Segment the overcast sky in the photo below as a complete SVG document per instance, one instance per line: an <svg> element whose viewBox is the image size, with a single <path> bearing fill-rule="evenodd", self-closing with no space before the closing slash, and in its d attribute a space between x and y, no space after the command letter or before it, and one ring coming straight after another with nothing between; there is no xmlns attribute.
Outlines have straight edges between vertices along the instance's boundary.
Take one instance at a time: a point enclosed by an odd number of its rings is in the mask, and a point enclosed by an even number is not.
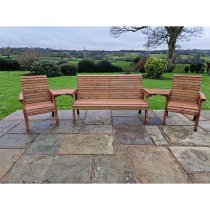
<svg viewBox="0 0 210 210"><path fill-rule="evenodd" d="M146 50L143 45L145 42L145 37L141 33L137 32L136 33L130 32L122 35L118 38L114 38L110 36L109 31L110 27L0 27L0 47L32 47L51 48L56 49L79 50L123 50L123 49L130 50ZM204 34L200 37L193 38L189 41L181 43L181 49L210 49L210 27L204 27ZM167 46L162 46L156 49L165 49Z"/></svg>

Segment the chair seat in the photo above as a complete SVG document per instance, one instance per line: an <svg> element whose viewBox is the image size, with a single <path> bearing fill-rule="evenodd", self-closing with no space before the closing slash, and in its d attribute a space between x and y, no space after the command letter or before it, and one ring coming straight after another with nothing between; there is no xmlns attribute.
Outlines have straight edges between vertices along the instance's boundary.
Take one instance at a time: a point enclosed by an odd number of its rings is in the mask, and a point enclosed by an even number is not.
<svg viewBox="0 0 210 210"><path fill-rule="evenodd" d="M54 102L48 101L44 101L46 102L41 102L37 103L27 104L25 105L26 113L29 115L38 114L54 111L56 108L54 104L52 103Z"/></svg>
<svg viewBox="0 0 210 210"><path fill-rule="evenodd" d="M73 105L76 108L83 108L87 107L88 108L95 107L100 109L101 108L107 108L111 109L118 108L125 109L130 108L139 109L137 108L147 109L148 105L144 100L140 99L79 99L75 101Z"/></svg>
<svg viewBox="0 0 210 210"><path fill-rule="evenodd" d="M184 102L178 101L170 101L167 108L169 112L172 111L172 112L176 112L184 114L189 114L194 115L198 113L199 112L199 108L197 104Z"/></svg>

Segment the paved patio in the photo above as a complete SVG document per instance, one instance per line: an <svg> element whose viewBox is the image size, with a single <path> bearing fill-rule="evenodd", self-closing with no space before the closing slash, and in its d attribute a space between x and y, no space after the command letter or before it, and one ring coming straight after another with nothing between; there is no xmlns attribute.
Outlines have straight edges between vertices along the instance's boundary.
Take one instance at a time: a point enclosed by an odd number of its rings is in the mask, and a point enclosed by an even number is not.
<svg viewBox="0 0 210 210"><path fill-rule="evenodd" d="M22 113L22 111L17 111L0 121L0 182L3 183L210 183L210 111L202 111L198 132L193 132L193 126L192 117L179 114L170 113L167 122L167 126L162 126L163 111L149 111L149 126L144 126L144 117L135 111L81 111L77 119L76 124L72 124L72 116L71 111L59 111L60 126L56 126L50 114L38 115L30 118L30 122L31 134L26 134Z"/></svg>

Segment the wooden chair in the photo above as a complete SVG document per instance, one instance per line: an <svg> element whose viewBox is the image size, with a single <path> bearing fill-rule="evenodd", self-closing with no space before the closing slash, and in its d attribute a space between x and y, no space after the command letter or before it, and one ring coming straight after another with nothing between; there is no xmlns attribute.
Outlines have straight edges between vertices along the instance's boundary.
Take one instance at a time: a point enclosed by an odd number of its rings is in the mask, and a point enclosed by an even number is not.
<svg viewBox="0 0 210 210"><path fill-rule="evenodd" d="M145 100L143 100L142 81L142 75L130 74L132 75L77 75L77 91L75 96L73 99L73 105L72 109L73 113L73 119L75 122L75 110L120 110L145 110L145 124L148 124L148 98L145 94Z"/></svg>
<svg viewBox="0 0 210 210"><path fill-rule="evenodd" d="M56 105L55 101L48 87L48 85L47 76L25 76L20 78L22 87L23 93L20 94L19 99L22 105L23 113L27 132L29 132L29 125L28 116L36 115L45 113L50 112L54 113L54 116L56 121L56 125L60 124L59 123Z"/></svg>
<svg viewBox="0 0 210 210"><path fill-rule="evenodd" d="M202 105L202 102L206 100L204 94L200 92L200 87L202 79L202 76L198 75L194 76L190 75L175 75L173 79L172 88L169 97L167 98L164 116L163 123L165 125L168 112L173 112L191 115L194 115L194 119L195 123L194 130L197 131L198 124Z"/></svg>

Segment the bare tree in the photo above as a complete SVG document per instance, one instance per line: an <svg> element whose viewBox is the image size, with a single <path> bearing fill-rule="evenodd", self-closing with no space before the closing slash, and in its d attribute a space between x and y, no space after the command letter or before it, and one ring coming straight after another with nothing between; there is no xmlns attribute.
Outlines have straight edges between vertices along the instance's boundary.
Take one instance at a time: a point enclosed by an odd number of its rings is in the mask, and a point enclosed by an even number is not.
<svg viewBox="0 0 210 210"><path fill-rule="evenodd" d="M30 69L30 67L33 62L33 61L37 60L41 57L40 53L39 53L34 49L28 49L26 50L20 54L17 58L17 60L21 67L25 69Z"/></svg>
<svg viewBox="0 0 210 210"><path fill-rule="evenodd" d="M163 44L167 44L168 48L167 59L168 64L167 65L167 70L171 70L173 62L175 50L177 46L177 42L187 41L191 39L190 38L194 37L199 36L201 35L203 31L203 27L197 27L171 26L158 27L140 26L133 26L127 27L125 26L121 27L115 26L110 28L110 34L116 38L120 36L122 34L128 32L135 32L140 31L145 35L147 36L147 40L144 46L148 48L155 48Z"/></svg>

